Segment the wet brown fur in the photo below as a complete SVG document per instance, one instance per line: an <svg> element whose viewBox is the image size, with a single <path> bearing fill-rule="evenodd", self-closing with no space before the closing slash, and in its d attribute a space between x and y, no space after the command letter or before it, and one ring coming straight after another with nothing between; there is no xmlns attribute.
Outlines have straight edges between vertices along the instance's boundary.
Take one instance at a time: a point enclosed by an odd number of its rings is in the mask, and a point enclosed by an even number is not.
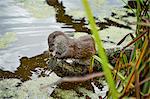
<svg viewBox="0 0 150 99"><path fill-rule="evenodd" d="M87 35L79 37L78 39L74 39L69 37L64 33L59 31L54 31L56 32L51 33L48 38L49 51L51 52L55 52L55 55L54 56L58 58L66 58L83 59L88 59L93 55L96 53L95 44L93 39L91 35Z"/></svg>

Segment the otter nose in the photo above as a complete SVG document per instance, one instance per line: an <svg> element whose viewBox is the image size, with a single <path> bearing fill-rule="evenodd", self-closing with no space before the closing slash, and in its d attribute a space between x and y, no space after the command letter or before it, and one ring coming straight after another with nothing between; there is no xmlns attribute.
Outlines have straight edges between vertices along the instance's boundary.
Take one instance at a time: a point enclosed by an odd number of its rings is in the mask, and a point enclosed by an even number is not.
<svg viewBox="0 0 150 99"><path fill-rule="evenodd" d="M53 52L53 50L51 49L48 50L51 52Z"/></svg>
<svg viewBox="0 0 150 99"><path fill-rule="evenodd" d="M52 47L49 47L49 51L52 52L55 50L54 46L50 46Z"/></svg>

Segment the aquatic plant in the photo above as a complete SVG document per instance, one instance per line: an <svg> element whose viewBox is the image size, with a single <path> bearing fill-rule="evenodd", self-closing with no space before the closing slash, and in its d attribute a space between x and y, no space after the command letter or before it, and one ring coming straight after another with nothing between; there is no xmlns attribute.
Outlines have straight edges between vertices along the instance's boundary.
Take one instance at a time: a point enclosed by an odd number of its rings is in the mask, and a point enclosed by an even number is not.
<svg viewBox="0 0 150 99"><path fill-rule="evenodd" d="M111 94L112 92L112 97L115 99L117 99L118 95L117 91L116 90L115 86L111 72L111 70L109 68L108 63L109 65L108 60L106 54L107 53L105 53L103 48L104 48L100 37L98 31L98 29L96 25L95 21L93 17L93 15L87 0L82 0L85 10L87 14L87 16L89 20L92 34L93 34L94 38L98 48L98 54L101 59L102 59L101 64L102 62L102 68L103 68L106 79L110 88Z"/></svg>
<svg viewBox="0 0 150 99"><path fill-rule="evenodd" d="M29 11L33 17L43 19L41 18L46 18L55 14L55 12L53 8L48 7L46 3L45 4L45 0L35 0L37 1L33 0L16 0L16 1L21 3L23 5L19 5L21 6Z"/></svg>
<svg viewBox="0 0 150 99"><path fill-rule="evenodd" d="M5 48L7 48L8 47L10 43L14 42L16 39L16 33L10 32L5 33L1 38L0 36L0 49Z"/></svg>

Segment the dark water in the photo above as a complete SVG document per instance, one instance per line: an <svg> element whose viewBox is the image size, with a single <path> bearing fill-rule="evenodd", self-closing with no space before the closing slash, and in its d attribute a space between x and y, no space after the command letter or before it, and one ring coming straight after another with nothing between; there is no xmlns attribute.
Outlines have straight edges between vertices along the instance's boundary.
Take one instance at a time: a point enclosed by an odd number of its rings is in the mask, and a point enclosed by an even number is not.
<svg viewBox="0 0 150 99"><path fill-rule="evenodd" d="M81 0L61 0L64 2L62 3L57 1L59 0L49 0L49 4L56 12L57 13L46 18L36 18L32 16L29 12L22 7L21 8L20 3L19 3L13 0L6 0L2 1L2 0L0 2L0 22L1 20L0 27L0 37L2 37L8 32L13 32L15 35L15 40L9 44L8 43L8 47L0 49L0 78L19 78L23 80L28 80L32 74L31 70L32 71L36 72L35 68L43 68L47 69L47 65L46 62L48 58L48 57L47 53L42 53L48 49L47 40L48 35L52 32L57 30L58 31L64 31L69 33L73 31L80 32L86 32L90 34L90 31L87 26L87 21L84 17L80 18L76 18L70 14L67 13L69 12L79 10L80 13L84 12L82 5ZM96 2L99 3L95 6L94 6L93 2L91 2L95 17L101 15L98 13L102 13L108 11L106 14L109 16L111 15L111 10L110 12L111 7L118 7L122 6L119 0L118 1L114 0L107 0L109 1L104 1L104 3ZM122 27L130 29L130 27L119 24L116 23L106 18L106 22L100 23L102 22L97 23L101 30L102 29L106 28L109 26L115 26ZM48 4L44 3L43 2L44 6ZM103 5L101 6L97 5L99 4ZM108 5L113 5L111 6Z"/></svg>

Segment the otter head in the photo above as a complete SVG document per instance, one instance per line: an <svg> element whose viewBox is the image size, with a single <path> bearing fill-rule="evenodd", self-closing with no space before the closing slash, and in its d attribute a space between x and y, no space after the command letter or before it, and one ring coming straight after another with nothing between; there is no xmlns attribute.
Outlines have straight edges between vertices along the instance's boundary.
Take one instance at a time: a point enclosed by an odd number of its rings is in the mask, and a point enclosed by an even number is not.
<svg viewBox="0 0 150 99"><path fill-rule="evenodd" d="M60 31L56 31L52 33L51 33L48 38L49 51L52 52L55 50L55 43L54 45L56 37L61 36L59 35L64 35L64 33Z"/></svg>

